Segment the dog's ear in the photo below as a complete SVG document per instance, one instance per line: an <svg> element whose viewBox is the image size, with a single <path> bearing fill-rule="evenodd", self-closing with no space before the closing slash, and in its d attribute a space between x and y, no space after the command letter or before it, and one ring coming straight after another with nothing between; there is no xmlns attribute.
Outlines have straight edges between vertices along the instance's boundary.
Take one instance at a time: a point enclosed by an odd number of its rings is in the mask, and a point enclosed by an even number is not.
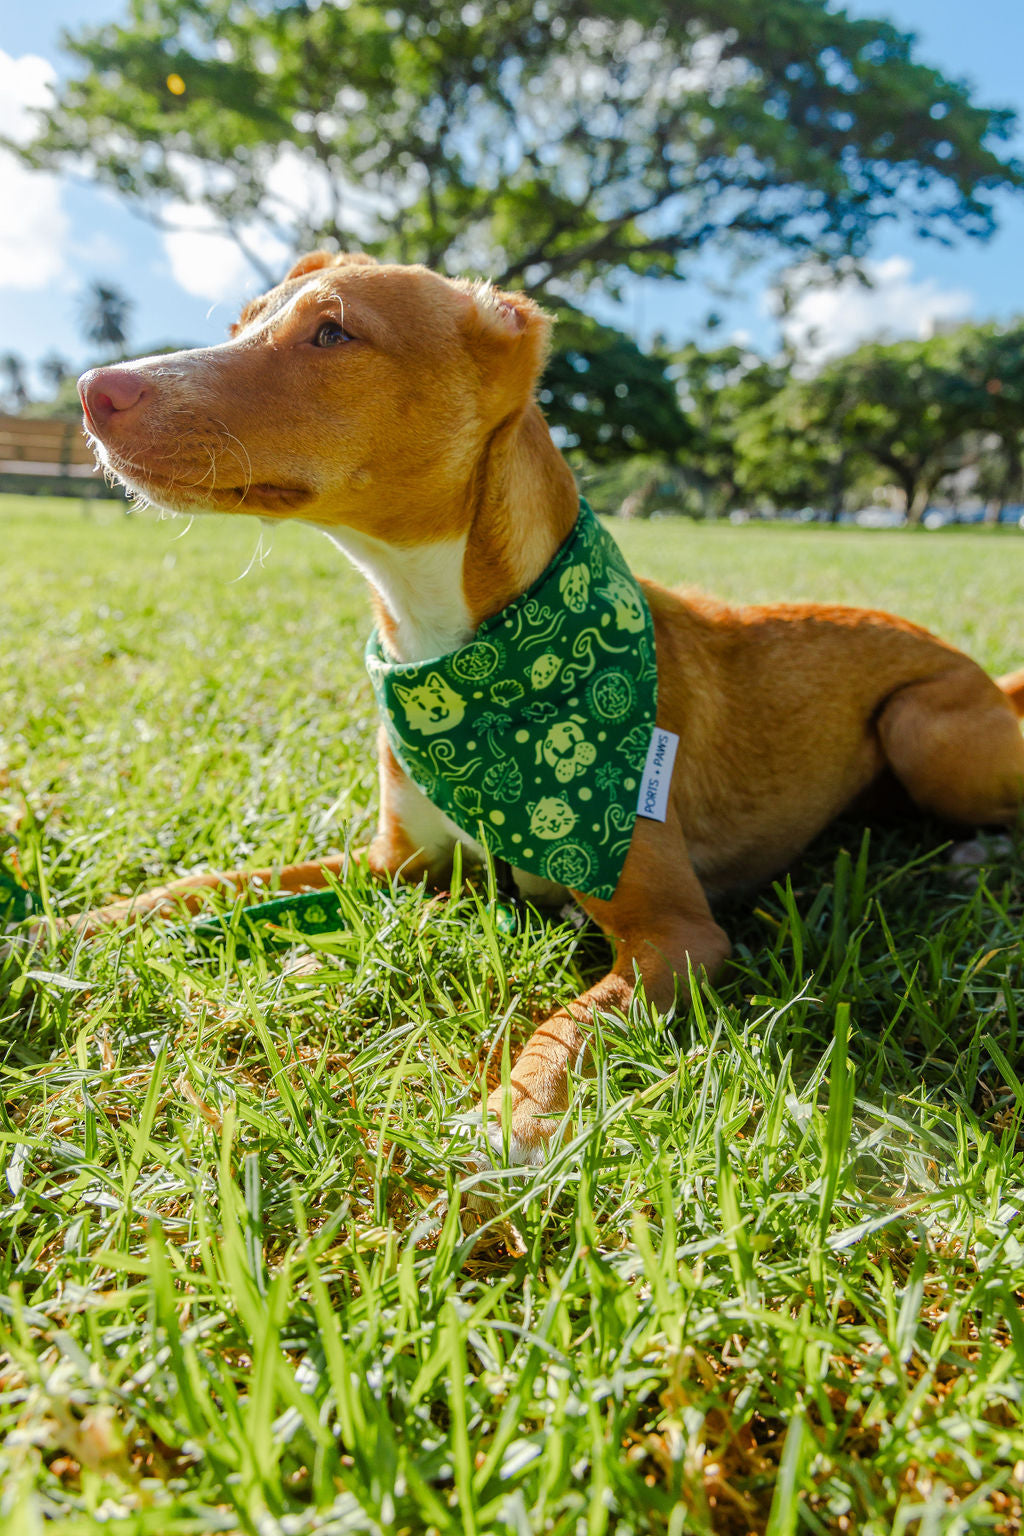
<svg viewBox="0 0 1024 1536"><path fill-rule="evenodd" d="M361 252L336 253L320 250L301 257L287 274L285 281L305 275L310 272L327 267L350 265L378 265L376 258Z"/></svg>
<svg viewBox="0 0 1024 1536"><path fill-rule="evenodd" d="M457 282L455 286L466 296L467 306L463 321L464 333L479 355L490 356L502 373L531 387L541 372L547 357L552 320L533 300L523 293L499 290L486 283Z"/></svg>
<svg viewBox="0 0 1024 1536"><path fill-rule="evenodd" d="M334 264L336 253L320 250L301 256L288 272L283 280L286 281L303 276L308 273Z"/></svg>
<svg viewBox="0 0 1024 1536"><path fill-rule="evenodd" d="M526 333L537 332L546 337L552 321L531 298L520 292L498 290L488 283L457 281L455 285L471 300L465 322L470 332L500 343L514 342Z"/></svg>

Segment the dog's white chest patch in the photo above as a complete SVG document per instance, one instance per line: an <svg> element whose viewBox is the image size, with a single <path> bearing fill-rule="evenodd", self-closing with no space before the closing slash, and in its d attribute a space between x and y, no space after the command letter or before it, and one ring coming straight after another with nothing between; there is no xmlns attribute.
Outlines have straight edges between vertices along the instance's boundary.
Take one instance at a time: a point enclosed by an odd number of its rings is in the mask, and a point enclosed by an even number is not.
<svg viewBox="0 0 1024 1536"><path fill-rule="evenodd" d="M395 644L401 661L414 661L441 655L466 643L473 635L473 626L463 593L462 575L467 536L463 535L402 549L357 530L320 525L322 530L375 587L396 625Z"/></svg>

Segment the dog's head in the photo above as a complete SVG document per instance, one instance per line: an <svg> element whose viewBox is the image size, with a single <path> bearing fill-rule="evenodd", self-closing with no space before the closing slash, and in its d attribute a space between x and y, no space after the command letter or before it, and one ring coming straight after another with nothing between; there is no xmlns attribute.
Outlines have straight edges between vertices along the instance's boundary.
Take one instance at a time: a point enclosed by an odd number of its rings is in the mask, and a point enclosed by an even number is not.
<svg viewBox="0 0 1024 1536"><path fill-rule="evenodd" d="M225 344L90 370L79 382L85 423L104 466L144 499L173 511L246 512L351 527L403 544L439 535L446 508L461 505L476 463L494 431L527 407L544 360L549 320L527 296L439 276L424 268L381 265L366 257L317 252L302 258L280 284L246 307ZM426 523L416 527L415 507L421 505Z"/></svg>

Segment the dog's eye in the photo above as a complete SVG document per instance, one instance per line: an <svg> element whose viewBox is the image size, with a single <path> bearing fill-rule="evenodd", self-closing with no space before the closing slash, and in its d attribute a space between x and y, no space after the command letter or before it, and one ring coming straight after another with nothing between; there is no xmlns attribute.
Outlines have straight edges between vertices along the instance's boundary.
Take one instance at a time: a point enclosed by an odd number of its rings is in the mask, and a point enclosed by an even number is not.
<svg viewBox="0 0 1024 1536"><path fill-rule="evenodd" d="M322 348L333 347L349 342L354 338L336 321L328 321L321 324L317 330L313 339L313 345Z"/></svg>

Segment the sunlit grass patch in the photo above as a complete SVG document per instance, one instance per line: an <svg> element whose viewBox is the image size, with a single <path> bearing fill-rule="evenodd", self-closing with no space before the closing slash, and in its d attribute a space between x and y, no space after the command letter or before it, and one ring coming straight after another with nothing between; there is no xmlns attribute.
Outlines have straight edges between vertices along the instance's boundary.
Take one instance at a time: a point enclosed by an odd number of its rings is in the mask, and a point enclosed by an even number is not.
<svg viewBox="0 0 1024 1536"><path fill-rule="evenodd" d="M203 943L179 925L155 922L10 964L0 985L4 1086L0 1124L0 1511L11 1530L150 1532L834 1532L1018 1531L1024 1482L1024 1248L1021 1244L1024 984L1024 845L996 846L978 879L950 866L941 828L837 826L780 882L726 907L737 954L717 985L685 987L674 1016L597 1020L595 1075L576 1084L562 1139L547 1165L504 1178L505 1218L469 1235L459 1223L460 1146L483 1080L550 1007L598 974L608 955L600 940L563 922L504 932L483 890L449 895L374 885L353 865L339 886L339 932L290 948L254 945L230 915L223 943ZM373 821L372 707L359 662L366 604L347 568L306 529L277 533L269 562L235 585L256 540L251 525L206 521L175 543L180 526L27 503L1 510L0 599L17 630L1 679L4 813L25 874L72 908L199 865L283 861L364 842ZM638 565L749 597L785 592L788 546L805 596L872 599L941 625L951 640L985 634L982 659L995 670L1020 663L1023 548L1001 540L660 525L624 532Z"/></svg>

